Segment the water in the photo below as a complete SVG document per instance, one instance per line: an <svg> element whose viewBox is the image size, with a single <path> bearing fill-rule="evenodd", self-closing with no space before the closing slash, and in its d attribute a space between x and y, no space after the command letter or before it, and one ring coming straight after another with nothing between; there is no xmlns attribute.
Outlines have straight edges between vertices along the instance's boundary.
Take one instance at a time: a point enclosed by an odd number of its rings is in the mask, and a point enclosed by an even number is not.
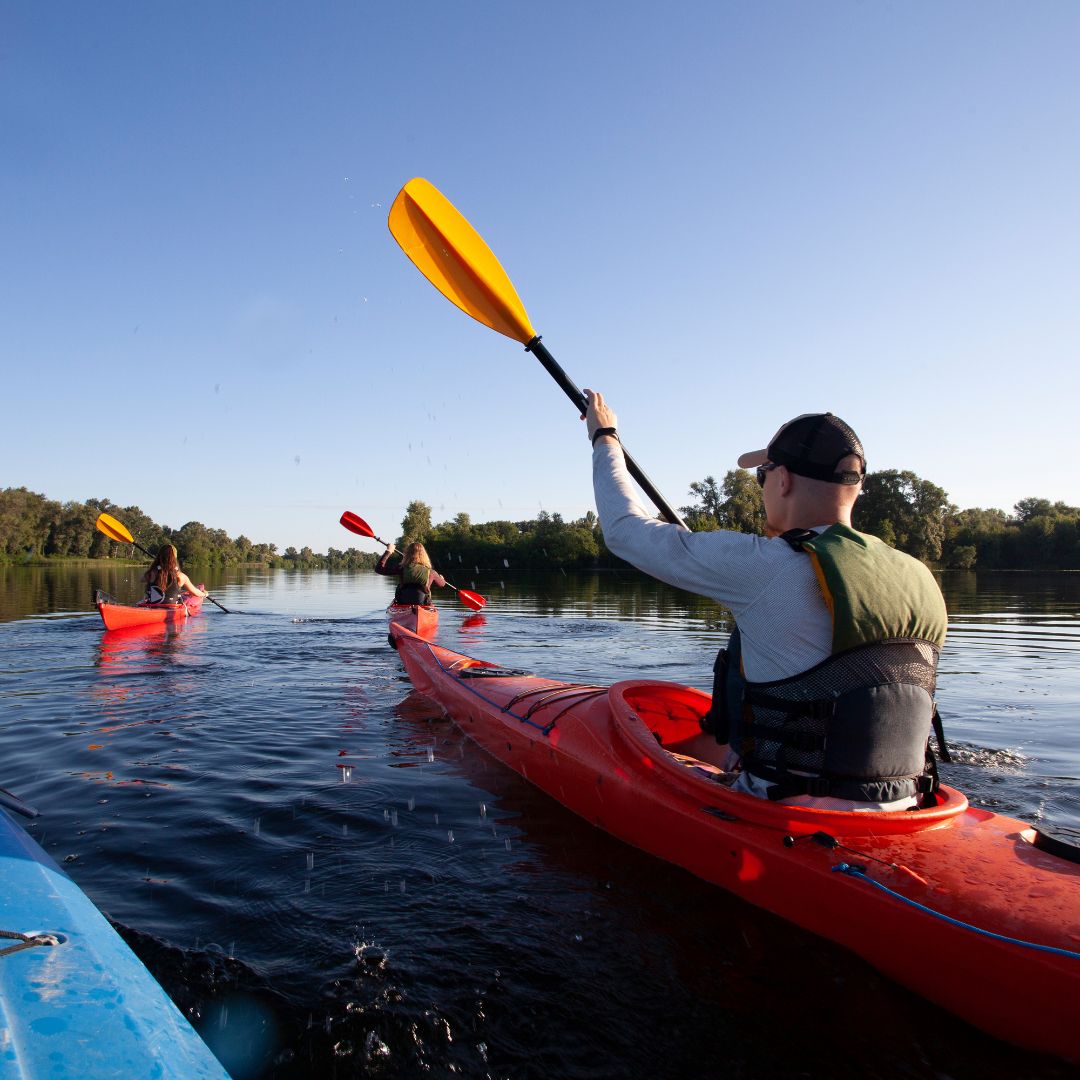
<svg viewBox="0 0 1080 1080"><path fill-rule="evenodd" d="M206 582L225 607L260 613L225 615L209 606L178 633L104 633L90 603L93 587L133 596L139 568L0 568L0 782L43 811L30 830L109 916L237 1077L680 1077L707 1076L1058 1077L1069 1071L974 1031L877 975L857 959L590 828L479 751L413 693L384 635L390 584L370 574L254 573ZM941 666L939 701L958 761L942 773L974 801L1080 837L1080 752L1074 734L1080 706L1080 575L946 575L952 624ZM454 582L490 598L481 617L444 598L438 640L465 653L563 678L607 683L632 673L709 687L711 657L728 632L724 615L712 605L631 574L530 575L502 572Z"/></svg>

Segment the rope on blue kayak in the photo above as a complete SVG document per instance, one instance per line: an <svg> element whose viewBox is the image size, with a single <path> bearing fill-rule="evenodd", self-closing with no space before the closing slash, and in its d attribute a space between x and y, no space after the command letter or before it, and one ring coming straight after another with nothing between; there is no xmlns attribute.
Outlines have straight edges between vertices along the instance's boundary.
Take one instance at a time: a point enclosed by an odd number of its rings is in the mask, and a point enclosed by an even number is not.
<svg viewBox="0 0 1080 1080"><path fill-rule="evenodd" d="M893 890L872 878L861 868L848 863L840 863L832 867L833 871L843 873L866 882L897 900L949 924L998 941L1073 959L1080 960L1080 952L1052 946L1047 946L1010 937L989 931L938 912Z"/></svg>
<svg viewBox="0 0 1080 1080"><path fill-rule="evenodd" d="M0 950L0 957L12 954L28 948L54 946L62 943L58 936L47 934L37 934L29 935L13 931L0 930L0 938L17 940L18 944Z"/></svg>

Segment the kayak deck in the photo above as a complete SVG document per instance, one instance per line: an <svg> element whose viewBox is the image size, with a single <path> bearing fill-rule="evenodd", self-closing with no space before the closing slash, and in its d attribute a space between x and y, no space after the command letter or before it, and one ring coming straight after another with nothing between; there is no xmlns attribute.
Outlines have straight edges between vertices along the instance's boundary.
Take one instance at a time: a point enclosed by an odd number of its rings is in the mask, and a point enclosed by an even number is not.
<svg viewBox="0 0 1080 1080"><path fill-rule="evenodd" d="M4 810L0 808L0 929L26 936L46 936L53 944L24 947L18 938L0 939L0 949L16 948L0 958L0 1074L30 1079L38 1077L227 1078L227 1073L146 968L77 885Z"/></svg>
<svg viewBox="0 0 1080 1080"><path fill-rule="evenodd" d="M689 687L649 680L628 680L610 687L562 683L465 657L392 626L390 631L415 688L433 700L479 745L580 816L626 842L654 854L861 955L881 971L996 1036L1070 1059L1080 1060L1080 1038L1073 1014L1080 986L1080 865L1039 848L1039 833L1024 822L970 806L962 793L943 785L935 806L894 813L835 811L771 803L730 789L716 765L689 751L701 751L699 717L709 708L710 696Z"/></svg>

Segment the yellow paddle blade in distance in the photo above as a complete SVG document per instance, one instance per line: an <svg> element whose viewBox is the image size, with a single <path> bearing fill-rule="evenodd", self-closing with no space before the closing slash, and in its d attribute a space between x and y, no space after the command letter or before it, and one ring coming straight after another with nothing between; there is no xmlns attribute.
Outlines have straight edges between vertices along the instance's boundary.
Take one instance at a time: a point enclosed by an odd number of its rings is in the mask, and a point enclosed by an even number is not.
<svg viewBox="0 0 1080 1080"><path fill-rule="evenodd" d="M391 232L407 256L437 289L464 312L499 333L526 344L536 336L524 307L506 273L484 240L452 204L427 179L413 178L401 189L391 208L388 223Z"/></svg>
<svg viewBox="0 0 1080 1080"><path fill-rule="evenodd" d="M133 543L134 539L131 533L120 521L105 513L101 513L96 520L97 529L116 542Z"/></svg>

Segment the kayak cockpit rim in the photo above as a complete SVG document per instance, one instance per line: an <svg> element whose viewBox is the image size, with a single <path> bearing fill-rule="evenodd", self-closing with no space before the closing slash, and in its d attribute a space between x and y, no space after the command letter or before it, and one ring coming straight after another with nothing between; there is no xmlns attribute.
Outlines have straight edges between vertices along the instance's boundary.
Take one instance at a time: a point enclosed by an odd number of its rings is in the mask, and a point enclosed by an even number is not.
<svg viewBox="0 0 1080 1080"><path fill-rule="evenodd" d="M659 680L628 680L612 685L607 692L615 729L638 753L650 771L658 768L700 794L707 791L711 801L721 800L722 808L736 812L741 819L793 831L820 830L849 835L870 833L891 834L918 832L944 825L969 809L967 798L957 790L942 784L935 805L904 811L840 811L775 803L733 790L715 776L719 771L706 761L701 761L702 769L691 767L698 763L678 749L701 737L700 718L711 704L711 697L698 689Z"/></svg>

